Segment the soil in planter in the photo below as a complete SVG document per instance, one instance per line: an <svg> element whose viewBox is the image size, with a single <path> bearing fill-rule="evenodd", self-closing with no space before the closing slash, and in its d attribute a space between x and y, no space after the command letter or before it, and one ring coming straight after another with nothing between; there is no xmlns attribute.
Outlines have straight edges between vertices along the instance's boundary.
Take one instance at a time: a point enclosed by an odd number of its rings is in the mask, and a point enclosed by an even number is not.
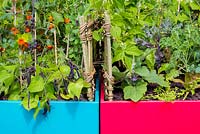
<svg viewBox="0 0 200 134"><path fill-rule="evenodd" d="M176 92L175 93L177 97L175 100L200 100L200 90L199 88L195 90L195 94L192 95L191 91L186 97L187 98L183 98L185 97L184 95L180 96L181 90L185 90L182 84L178 83L172 83L171 86L171 88L177 87L180 89L176 90ZM157 87L157 85L155 84L149 84L147 88L148 88L148 89L144 96L141 100L146 100L144 101L153 100L159 100L158 98L152 97L158 95L155 91L155 90ZM123 94L123 89L117 88L115 88L113 92L114 97L113 98L114 101L121 101L125 100ZM106 98L105 100L107 101ZM172 101L174 101L173 99Z"/></svg>
<svg viewBox="0 0 200 134"><path fill-rule="evenodd" d="M118 88L119 89L115 89L113 92L114 96L114 99L112 100L116 101L120 101L124 100L123 94L123 90ZM200 100L200 89L196 89L195 93L193 96L190 92L184 100ZM150 95L151 96L156 94L152 91L154 90L152 90L151 89L147 91L145 95L145 96L149 96ZM141 99L144 100L157 100L159 99L155 99L151 97L147 98L149 99ZM184 97L179 97L181 98L177 98L176 100L183 100Z"/></svg>

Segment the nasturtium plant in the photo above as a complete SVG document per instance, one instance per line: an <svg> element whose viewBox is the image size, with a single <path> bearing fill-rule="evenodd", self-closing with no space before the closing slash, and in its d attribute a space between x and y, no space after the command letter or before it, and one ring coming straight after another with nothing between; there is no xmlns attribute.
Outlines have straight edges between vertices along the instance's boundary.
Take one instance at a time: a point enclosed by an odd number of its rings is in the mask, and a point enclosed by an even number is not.
<svg viewBox="0 0 200 134"><path fill-rule="evenodd" d="M66 100L70 101L75 100L81 101L82 100L87 100L84 90L91 87L89 83L85 81L82 75L81 65L82 59L82 49L79 34L79 18L80 16L86 8L88 1L86 0L76 0L72 1L60 0L44 0L40 1L34 0L30 1L22 0L5 0L0 3L0 83L0 99L7 100L22 100L22 106L27 110L35 110L34 117L36 118L39 112L43 110L45 115L50 109L50 100Z"/></svg>

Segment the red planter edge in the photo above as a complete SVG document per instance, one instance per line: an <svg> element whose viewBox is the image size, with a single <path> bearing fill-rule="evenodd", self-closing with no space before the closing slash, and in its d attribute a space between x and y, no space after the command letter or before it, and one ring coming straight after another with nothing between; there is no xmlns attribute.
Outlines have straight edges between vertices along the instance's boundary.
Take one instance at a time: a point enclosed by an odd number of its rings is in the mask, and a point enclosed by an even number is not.
<svg viewBox="0 0 200 134"><path fill-rule="evenodd" d="M136 103L129 101L104 101L104 95L103 86L101 83L101 89L100 112L100 133L103 134L196 134L200 133L199 126L200 128L200 101L176 101L172 102L154 101L141 101Z"/></svg>

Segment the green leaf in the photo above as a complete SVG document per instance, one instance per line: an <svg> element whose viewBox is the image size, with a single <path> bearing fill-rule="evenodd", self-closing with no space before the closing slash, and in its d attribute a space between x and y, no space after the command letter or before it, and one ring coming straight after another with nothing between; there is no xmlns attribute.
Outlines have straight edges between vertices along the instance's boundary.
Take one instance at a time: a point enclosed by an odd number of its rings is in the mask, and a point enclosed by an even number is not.
<svg viewBox="0 0 200 134"><path fill-rule="evenodd" d="M49 92L46 94L46 96L47 98L52 100L56 100L57 99L55 95L53 93Z"/></svg>
<svg viewBox="0 0 200 134"><path fill-rule="evenodd" d="M147 54L145 61L149 69L152 70L154 69L155 61L155 51L152 51L148 56Z"/></svg>
<svg viewBox="0 0 200 134"><path fill-rule="evenodd" d="M36 77L32 77L31 82L28 88L28 90L32 93L39 92L43 91L45 84L43 78L40 76L34 76Z"/></svg>
<svg viewBox="0 0 200 134"><path fill-rule="evenodd" d="M35 2L34 5L35 8L38 9L40 8L40 3L39 2Z"/></svg>
<svg viewBox="0 0 200 134"><path fill-rule="evenodd" d="M39 113L42 109L41 107L37 107L34 112L34 116L33 114L34 119L36 119Z"/></svg>
<svg viewBox="0 0 200 134"><path fill-rule="evenodd" d="M8 94L10 94L8 98L8 100L20 100L21 99L19 93L19 91L14 91L10 93Z"/></svg>
<svg viewBox="0 0 200 134"><path fill-rule="evenodd" d="M172 80L175 78L179 76L179 71L175 69L171 69L173 70L170 70L170 72L166 74L166 80L169 80L167 81Z"/></svg>
<svg viewBox="0 0 200 134"><path fill-rule="evenodd" d="M133 58L132 58L128 56L125 57L125 62L126 66L129 70L131 73L132 69L132 66Z"/></svg>
<svg viewBox="0 0 200 134"><path fill-rule="evenodd" d="M30 110L37 107L38 106L39 98L36 94L35 99L34 97L30 97L30 99L28 103L28 97L27 96L22 100L22 104L25 109L29 111ZM29 103L29 105L27 104Z"/></svg>
<svg viewBox="0 0 200 134"><path fill-rule="evenodd" d="M88 82L84 80L83 83L83 87L87 88L91 87L91 83L88 83Z"/></svg>
<svg viewBox="0 0 200 134"><path fill-rule="evenodd" d="M111 29L111 34L114 38L119 39L121 36L121 28L117 26L113 26Z"/></svg>
<svg viewBox="0 0 200 134"><path fill-rule="evenodd" d="M134 86L126 86L123 91L124 91L124 98L126 99L130 99L135 102L139 101L144 95L147 90L147 83L145 82L139 82Z"/></svg>
<svg viewBox="0 0 200 134"><path fill-rule="evenodd" d="M116 15L115 13L112 17L111 15L112 18L111 19L112 24L118 26L124 26L124 21L122 16L116 13Z"/></svg>
<svg viewBox="0 0 200 134"><path fill-rule="evenodd" d="M148 81L150 83L156 83L160 85L161 86L165 87L169 87L169 83L165 81L164 82L164 77L157 74L156 75L156 71L154 70L152 71L151 71L149 75L144 77L144 79Z"/></svg>
<svg viewBox="0 0 200 134"><path fill-rule="evenodd" d="M134 45L127 45L125 52L126 54L134 56L139 56L144 53L136 46Z"/></svg>
<svg viewBox="0 0 200 134"><path fill-rule="evenodd" d="M164 63L166 64L162 64L158 71L158 73L160 73L164 71L166 71L170 69L170 64L168 63Z"/></svg>
<svg viewBox="0 0 200 134"><path fill-rule="evenodd" d="M168 82L164 81L164 77L157 74L156 75L156 71L154 70L153 70L150 72L147 68L146 66L142 66L142 67L135 69L135 73L143 77L143 79L147 80L149 83L156 83L160 85L161 86L165 87L169 87L169 86Z"/></svg>
<svg viewBox="0 0 200 134"><path fill-rule="evenodd" d="M60 67L60 72L64 75L68 75L70 72L70 67L68 66L60 66L59 69Z"/></svg>
<svg viewBox="0 0 200 134"><path fill-rule="evenodd" d="M199 5L194 2L190 2L190 6L192 9L193 10L200 10L200 5Z"/></svg>
<svg viewBox="0 0 200 134"><path fill-rule="evenodd" d="M60 95L63 99L68 100L74 97L72 94L71 96L68 94L66 95L62 93L60 93Z"/></svg>
<svg viewBox="0 0 200 134"><path fill-rule="evenodd" d="M20 37L22 38L26 41L24 42L28 42L32 41L32 34L30 33L25 33Z"/></svg>
<svg viewBox="0 0 200 134"><path fill-rule="evenodd" d="M4 83L6 87L9 87L14 81L14 76L15 75L11 74L5 70L1 70L3 71L0 71L0 82Z"/></svg>
<svg viewBox="0 0 200 134"><path fill-rule="evenodd" d="M10 66L5 66L4 69L8 71L10 73L14 74L14 73L18 66L16 65L12 65Z"/></svg>
<svg viewBox="0 0 200 134"><path fill-rule="evenodd" d="M113 75L114 76L116 80L120 80L120 79L125 77L126 76L126 72L120 72L118 68L115 66L114 65L112 69Z"/></svg>
<svg viewBox="0 0 200 134"><path fill-rule="evenodd" d="M177 19L181 22L185 22L183 21L189 20L189 17L183 13L181 15L180 13L177 17Z"/></svg>
<svg viewBox="0 0 200 134"><path fill-rule="evenodd" d="M55 80L53 79L61 79L61 75L60 71L54 71L56 72L52 72L52 73L49 77L48 82L51 82Z"/></svg>
<svg viewBox="0 0 200 134"><path fill-rule="evenodd" d="M96 30L92 32L93 37L96 41L100 41L102 37L100 33Z"/></svg>
<svg viewBox="0 0 200 134"><path fill-rule="evenodd" d="M198 18L198 22L200 25L200 14Z"/></svg>
<svg viewBox="0 0 200 134"><path fill-rule="evenodd" d="M69 94L73 94L71 95L78 97L79 100L83 86L84 80L81 78L79 79L75 82L70 82L68 86Z"/></svg>
<svg viewBox="0 0 200 134"><path fill-rule="evenodd" d="M144 77L148 76L150 72L149 71L147 68L148 67L143 66L135 69L135 73L143 77Z"/></svg>
<svg viewBox="0 0 200 134"><path fill-rule="evenodd" d="M62 14L56 12L52 12L52 15L54 19L55 24L58 25L58 23L63 22L64 22L64 18L63 18Z"/></svg>
<svg viewBox="0 0 200 134"><path fill-rule="evenodd" d="M114 51L116 52L114 57L113 58L112 62L114 63L114 62L118 61L123 60L123 59L125 56L124 52L122 51L124 50L118 50Z"/></svg>

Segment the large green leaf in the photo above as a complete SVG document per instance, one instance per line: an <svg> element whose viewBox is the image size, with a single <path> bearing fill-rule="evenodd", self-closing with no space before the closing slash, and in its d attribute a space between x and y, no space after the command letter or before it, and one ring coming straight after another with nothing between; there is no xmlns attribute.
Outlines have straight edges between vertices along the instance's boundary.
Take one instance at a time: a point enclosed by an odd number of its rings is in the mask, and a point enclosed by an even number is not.
<svg viewBox="0 0 200 134"><path fill-rule="evenodd" d="M126 99L130 99L135 102L139 101L144 95L147 90L147 83L145 82L139 82L134 86L126 86L123 91L124 91L124 98Z"/></svg>
<svg viewBox="0 0 200 134"><path fill-rule="evenodd" d="M81 92L84 85L82 84L84 84L84 80L81 78L79 79L75 82L70 82L68 86L69 94L73 94L71 95L78 97L79 100L81 93Z"/></svg>
<svg viewBox="0 0 200 134"><path fill-rule="evenodd" d="M126 48L125 53L129 55L135 56L139 56L143 53L137 46L133 45L128 45Z"/></svg>
<svg viewBox="0 0 200 134"><path fill-rule="evenodd" d="M4 66L4 69L8 71L10 73L14 74L15 71L18 66L16 65L12 65L10 66Z"/></svg>
<svg viewBox="0 0 200 134"><path fill-rule="evenodd" d="M149 71L147 68L148 67L143 66L135 69L135 73L136 73L141 76L144 77L148 76L150 72Z"/></svg>
<svg viewBox="0 0 200 134"><path fill-rule="evenodd" d="M69 74L70 72L70 67L68 66L60 66L59 69L60 67L60 71L64 76Z"/></svg>
<svg viewBox="0 0 200 134"><path fill-rule="evenodd" d="M169 86L168 82L164 81L164 77L157 74L155 70L149 71L147 67L146 66L142 66L142 67L135 69L135 73L141 76L150 83L156 83L160 85L161 86L165 87L169 87Z"/></svg>
<svg viewBox="0 0 200 134"><path fill-rule="evenodd" d="M124 26L124 20L122 16L116 13L116 15L115 13L112 17L111 15L112 18L111 19L112 24L118 26Z"/></svg>
<svg viewBox="0 0 200 134"><path fill-rule="evenodd" d="M150 83L156 83L160 85L161 86L165 87L169 87L169 83L165 81L164 82L164 77L157 74L156 75L156 71L154 70L152 70L149 75L144 77L144 79L148 81Z"/></svg>
<svg viewBox="0 0 200 134"><path fill-rule="evenodd" d="M30 110L37 107L38 106L39 98L36 94L35 99L34 97L30 97L30 100L28 100L28 97L26 97L22 100L22 104L25 109L29 111Z"/></svg>
<svg viewBox="0 0 200 134"><path fill-rule="evenodd" d="M32 77L31 82L28 88L28 90L32 93L39 92L43 91L45 84L45 83L42 77L40 76L34 76L36 77Z"/></svg>
<svg viewBox="0 0 200 134"><path fill-rule="evenodd" d="M53 80L55 79L61 79L62 78L61 75L60 71L54 71L56 72L52 72L52 74L50 74L48 81L49 82L55 81Z"/></svg>

